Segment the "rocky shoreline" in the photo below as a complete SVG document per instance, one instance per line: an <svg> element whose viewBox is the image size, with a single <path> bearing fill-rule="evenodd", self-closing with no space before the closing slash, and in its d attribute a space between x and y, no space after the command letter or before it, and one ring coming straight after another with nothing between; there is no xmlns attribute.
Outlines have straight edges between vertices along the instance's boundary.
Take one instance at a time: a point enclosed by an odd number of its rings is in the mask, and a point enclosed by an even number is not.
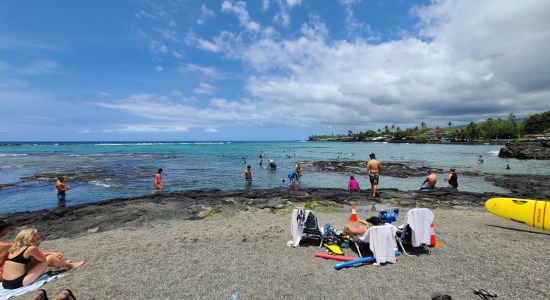
<svg viewBox="0 0 550 300"><path fill-rule="evenodd" d="M55 238L79 236L84 234L110 230L123 227L145 226L150 222L158 220L192 220L201 219L217 213L231 213L256 209L267 210L273 212L287 212L298 203L314 209L321 208L337 208L355 203L373 204L372 199L367 199L367 193L350 192L342 189L325 189L311 188L296 190L274 188L269 189L235 190L231 191L213 190L201 190L156 194L132 198L120 198L94 203L30 212L24 212L0 215L0 219L5 219L19 227L32 226L40 229L44 237L51 239ZM488 198L500 196L512 196L487 193L458 192L447 189L438 189L429 193L412 191L405 192L394 189L381 189L377 202L399 207L410 206L437 207L468 206L480 206Z"/></svg>
<svg viewBox="0 0 550 300"><path fill-rule="evenodd" d="M365 161L349 160L344 161L336 160L330 160L326 161L306 161L302 162L302 168L310 168L315 171L334 172L358 175L365 175ZM424 166L418 167L412 167L404 163L392 162L388 162L384 161L382 167L382 172L384 176L397 177L397 178L418 177L426 176L427 171L432 171L440 173L445 172L446 170ZM475 172L465 171L460 174L470 176L480 176L481 174Z"/></svg>
<svg viewBox="0 0 550 300"><path fill-rule="evenodd" d="M532 159L545 160L550 160L550 141L531 141L529 142L519 142L507 143L504 148L501 148L498 156L502 158Z"/></svg>

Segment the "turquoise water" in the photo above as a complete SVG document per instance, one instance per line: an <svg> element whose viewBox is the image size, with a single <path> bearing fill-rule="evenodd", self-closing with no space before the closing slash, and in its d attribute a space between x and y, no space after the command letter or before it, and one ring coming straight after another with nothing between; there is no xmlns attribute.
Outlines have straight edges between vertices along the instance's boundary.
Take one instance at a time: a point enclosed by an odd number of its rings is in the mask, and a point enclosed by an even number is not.
<svg viewBox="0 0 550 300"><path fill-rule="evenodd" d="M14 187L0 189L0 213L51 208L57 205L56 193L53 184L33 181L21 182L20 177L32 175L38 172L66 172L87 170L109 174L106 178L80 183L65 182L73 188L67 195L67 205L93 202L116 197L126 197L144 195L152 192L152 181L157 168L163 168L163 183L166 191L177 191L207 188L231 189L287 187L287 183L281 181L293 167L296 161L313 160L367 160L370 153L375 152L381 161L405 162L415 166L426 166L445 169L455 167L459 173L466 170L480 172L523 174L550 174L550 161L503 159L496 157L501 146L495 145L461 145L358 143L339 143L293 141L289 142L203 142L143 143L91 143L53 144L42 143L0 146L0 183L17 183ZM302 187L345 187L350 174L331 174L309 170L305 167L302 178ZM484 191L507 192L477 177L459 176L460 190L477 192ZM417 189L423 178L391 178L382 176L380 184L381 188ZM274 159L279 166L275 172L258 166L258 155L261 151L265 153L266 159ZM247 164L253 165L253 186L244 185L243 172ZM367 188L366 178L359 178L360 186ZM477 164L478 155L483 155L485 164ZM244 156L249 158L245 164L240 158ZM511 170L505 170L506 163L511 166ZM439 174L442 179L446 174Z"/></svg>

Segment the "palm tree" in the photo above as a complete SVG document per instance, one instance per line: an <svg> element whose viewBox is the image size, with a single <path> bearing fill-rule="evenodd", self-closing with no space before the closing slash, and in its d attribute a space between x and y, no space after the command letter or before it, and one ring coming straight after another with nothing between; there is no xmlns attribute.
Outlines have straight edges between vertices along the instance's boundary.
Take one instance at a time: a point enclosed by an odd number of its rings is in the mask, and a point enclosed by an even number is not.
<svg viewBox="0 0 550 300"><path fill-rule="evenodd" d="M449 130L450 130L452 125L453 125L453 122L451 121L449 121L447 125L449 126Z"/></svg>
<svg viewBox="0 0 550 300"><path fill-rule="evenodd" d="M422 129L426 129L427 128L427 124L425 122L421 122L421 124L420 124Z"/></svg>

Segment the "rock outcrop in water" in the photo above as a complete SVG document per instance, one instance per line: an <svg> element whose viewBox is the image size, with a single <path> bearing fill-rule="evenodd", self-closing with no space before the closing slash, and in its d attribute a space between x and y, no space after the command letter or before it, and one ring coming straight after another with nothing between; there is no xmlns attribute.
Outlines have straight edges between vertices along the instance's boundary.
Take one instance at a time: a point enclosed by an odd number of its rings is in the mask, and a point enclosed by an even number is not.
<svg viewBox="0 0 550 300"><path fill-rule="evenodd" d="M550 175L538 175L508 174L487 174L484 178L488 181L492 182L495 185L506 189L510 191L516 196L513 197L519 197L537 199L550 199Z"/></svg>
<svg viewBox="0 0 550 300"><path fill-rule="evenodd" d="M550 160L550 141L531 141L529 142L519 142L507 143L504 148L501 148L498 156L502 158L532 159L546 160Z"/></svg>
<svg viewBox="0 0 550 300"><path fill-rule="evenodd" d="M365 165L366 161L337 161L332 160L328 161L304 161L301 166L305 168L310 168L316 171L333 172L353 174L361 175L365 175ZM431 168L426 166L418 167L412 167L403 163L389 162L382 161L382 175L387 176L401 178L426 176L427 171L431 170L440 173L445 172L445 170L438 168ZM468 171L459 173L462 175L479 176L481 174Z"/></svg>

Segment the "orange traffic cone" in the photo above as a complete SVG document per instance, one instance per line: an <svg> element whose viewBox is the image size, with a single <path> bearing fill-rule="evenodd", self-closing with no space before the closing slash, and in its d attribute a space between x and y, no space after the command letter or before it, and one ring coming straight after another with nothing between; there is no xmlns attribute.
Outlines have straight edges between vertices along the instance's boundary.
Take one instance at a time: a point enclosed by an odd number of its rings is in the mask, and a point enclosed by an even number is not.
<svg viewBox="0 0 550 300"><path fill-rule="evenodd" d="M349 218L349 221L354 222L358 222L357 214L356 210L356 206L354 205L352 205L352 210L351 214Z"/></svg>
<svg viewBox="0 0 550 300"><path fill-rule="evenodd" d="M430 226L430 245L433 247L439 248L442 246L436 240L435 232L434 228L434 224L432 223Z"/></svg>

